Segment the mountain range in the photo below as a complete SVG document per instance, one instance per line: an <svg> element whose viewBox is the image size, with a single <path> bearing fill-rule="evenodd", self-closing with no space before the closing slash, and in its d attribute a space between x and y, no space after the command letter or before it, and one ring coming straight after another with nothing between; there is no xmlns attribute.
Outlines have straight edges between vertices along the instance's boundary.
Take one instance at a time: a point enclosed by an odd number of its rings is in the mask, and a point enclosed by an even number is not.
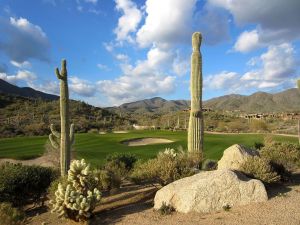
<svg viewBox="0 0 300 225"><path fill-rule="evenodd" d="M234 111L238 110L242 112L251 113L283 112L300 111L300 90L293 88L281 92L272 94L264 92L257 92L248 96L244 95L232 94L210 99L211 100L204 101L204 107L216 110ZM123 104L117 107L108 107L107 109L116 113L122 112L131 113L157 113L162 114L182 110L189 109L190 105L190 100L167 100L160 97L156 97L152 98ZM18 87L0 79L0 93L13 95L32 98L40 98L44 100L57 100L59 96L44 93L28 87Z"/></svg>
<svg viewBox="0 0 300 225"><path fill-rule="evenodd" d="M281 112L285 112L300 111L300 91L295 88L292 88L278 93L272 94L264 92L257 92L248 96L235 94L227 95L211 99L203 102L204 107L209 108L213 110L238 111L249 113L262 113ZM181 110L189 109L190 105L190 100L166 100L159 97L154 97L156 98L147 99L139 101L128 103L123 104L118 107L111 107L107 109L117 112L140 113L166 113Z"/></svg>

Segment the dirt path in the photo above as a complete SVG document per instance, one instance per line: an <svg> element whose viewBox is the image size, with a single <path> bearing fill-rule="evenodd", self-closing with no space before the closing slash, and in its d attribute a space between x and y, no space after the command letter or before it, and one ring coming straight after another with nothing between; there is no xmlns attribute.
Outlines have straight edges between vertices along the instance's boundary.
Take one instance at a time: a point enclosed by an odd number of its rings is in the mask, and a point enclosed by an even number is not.
<svg viewBox="0 0 300 225"><path fill-rule="evenodd" d="M6 162L15 163L22 163L24 165L37 165L47 167L55 167L55 164L49 160L47 156L42 156L37 158L28 160L18 160L6 158L0 158L0 165Z"/></svg>
<svg viewBox="0 0 300 225"><path fill-rule="evenodd" d="M111 204L126 200L126 196L132 198L134 192L137 194L151 189L151 187L131 186L122 188L121 192L108 197L104 197L103 201L103 205L97 208L96 216L86 224L91 225L175 225L239 225L243 224L248 225L300 225L300 209L299 205L300 199L300 174L294 174L294 182L287 185L275 185L268 189L268 194L270 198L267 202L254 204L243 206L234 207L228 211L221 211L207 214L197 213L192 213L184 214L175 212L170 215L161 215L156 211L153 210L153 200L148 200L135 204L127 205L111 210L105 210L105 206L111 208ZM43 221L48 225L55 225L59 224L70 225L75 225L75 222L64 220L58 220L55 214L51 214L48 210L44 209L44 211L40 211L38 216L32 216L27 223L30 225L40 225Z"/></svg>

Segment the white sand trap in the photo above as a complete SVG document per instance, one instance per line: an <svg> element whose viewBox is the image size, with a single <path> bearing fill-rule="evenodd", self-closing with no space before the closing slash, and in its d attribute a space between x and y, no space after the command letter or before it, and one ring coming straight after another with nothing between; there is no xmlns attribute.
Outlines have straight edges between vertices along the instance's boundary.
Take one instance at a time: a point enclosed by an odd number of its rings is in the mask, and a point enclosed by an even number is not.
<svg viewBox="0 0 300 225"><path fill-rule="evenodd" d="M99 134L106 134L106 132L99 132Z"/></svg>
<svg viewBox="0 0 300 225"><path fill-rule="evenodd" d="M120 134L125 133L129 133L129 131L113 131L113 133Z"/></svg>
<svg viewBox="0 0 300 225"><path fill-rule="evenodd" d="M167 139L159 138L136 138L138 139L134 139L123 141L122 143L128 146L139 146L155 144L171 143L175 141L172 141Z"/></svg>

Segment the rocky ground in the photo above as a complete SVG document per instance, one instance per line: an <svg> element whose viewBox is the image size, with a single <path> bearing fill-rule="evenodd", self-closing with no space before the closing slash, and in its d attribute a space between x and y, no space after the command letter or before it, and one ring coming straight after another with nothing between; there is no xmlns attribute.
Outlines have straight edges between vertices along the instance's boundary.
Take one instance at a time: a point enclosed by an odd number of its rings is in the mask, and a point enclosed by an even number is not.
<svg viewBox="0 0 300 225"><path fill-rule="evenodd" d="M234 207L227 211L221 211L207 214L195 213L184 214L175 212L170 215L162 215L158 212L153 210L153 199L155 187L151 186L145 186L125 185L119 192L114 194L109 197L104 197L101 205L96 210L96 214L94 218L90 220L87 224L94 225L118 224L127 225L153 225L157 224L170 225L180 224L189 225L201 224L202 225L239 225L243 224L256 225L300 225L300 209L299 205L300 199L300 173L293 174L293 182L283 185L275 185L268 188L268 194L270 199L266 202L253 204L245 206ZM55 214L51 214L46 207L28 211L29 217L27 224L34 225L39 225L43 223L50 225L63 224L70 225L79 224L74 222L65 220L58 220ZM140 203L130 204L130 199L134 202L141 200Z"/></svg>

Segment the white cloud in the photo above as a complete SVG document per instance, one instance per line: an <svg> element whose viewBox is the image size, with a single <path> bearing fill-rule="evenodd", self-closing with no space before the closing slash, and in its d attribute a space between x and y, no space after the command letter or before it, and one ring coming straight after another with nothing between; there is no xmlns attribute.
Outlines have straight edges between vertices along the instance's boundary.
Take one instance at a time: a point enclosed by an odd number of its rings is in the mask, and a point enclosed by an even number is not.
<svg viewBox="0 0 300 225"><path fill-rule="evenodd" d="M157 74L150 74L147 76L139 76L133 77L129 75L124 75L114 80L109 80L99 81L98 83L100 90L104 95L108 97L111 104L115 105L119 105L123 103L134 101L149 97L157 96L158 94L162 94L171 93L174 89L174 77L170 76L161 76Z"/></svg>
<svg viewBox="0 0 300 225"><path fill-rule="evenodd" d="M117 60L121 61L125 61L125 62L129 60L129 56L125 54L118 54L115 56Z"/></svg>
<svg viewBox="0 0 300 225"><path fill-rule="evenodd" d="M108 43L104 42L103 45L105 49L109 52L113 52L114 48L114 44L111 42Z"/></svg>
<svg viewBox="0 0 300 225"><path fill-rule="evenodd" d="M98 63L97 66L98 68L105 71L109 71L111 69L106 65Z"/></svg>
<svg viewBox="0 0 300 225"><path fill-rule="evenodd" d="M97 4L98 0L83 0L88 3Z"/></svg>
<svg viewBox="0 0 300 225"><path fill-rule="evenodd" d="M257 30L253 30L251 31L244 31L238 38L234 46L234 49L237 51L243 52L247 52L251 51L260 47L259 38L259 36Z"/></svg>
<svg viewBox="0 0 300 225"><path fill-rule="evenodd" d="M239 84L235 81L240 78L239 74L238 74L234 72L223 71L220 73L215 75L211 75L207 77L204 81L204 86L211 89L226 89L235 90Z"/></svg>
<svg viewBox="0 0 300 225"><path fill-rule="evenodd" d="M146 11L147 15L145 19L145 24L138 30L137 35L137 40L138 44L142 47L151 46L153 43L167 45L184 41L190 38L190 34L192 33L192 28L191 26L192 22L193 14L195 7L196 0L166 0L162 1L158 0L147 0L146 5Z"/></svg>
<svg viewBox="0 0 300 225"><path fill-rule="evenodd" d="M284 44L270 46L267 51L260 56L260 60L262 64L262 68L257 69L259 70L254 70L247 73L241 79L248 80L258 80L277 81L281 81L292 77L296 75L296 68L297 66L295 58L295 51L292 45L288 43L282 43Z"/></svg>
<svg viewBox="0 0 300 225"><path fill-rule="evenodd" d="M89 81L80 79L81 78L75 77L70 77L69 80L69 85L70 91L82 96L86 97L90 97L95 95L96 91L96 89L95 85L90 83Z"/></svg>
<svg viewBox="0 0 300 225"><path fill-rule="evenodd" d="M300 38L300 28L299 24L300 18L300 0L274 0L270 1L252 0L209 0L209 4L221 7L229 11L233 16L236 23L241 26L251 24L257 24L256 29L242 33L235 45L235 50L245 52L253 50L259 47L264 47L270 44L275 44L295 40ZM246 44L248 40L250 43Z"/></svg>
<svg viewBox="0 0 300 225"><path fill-rule="evenodd" d="M136 31L139 24L142 18L142 14L140 10L137 7L135 3L130 0L115 0L116 4L116 8L117 10L122 12L123 15L119 18L117 27L114 31L117 36L117 41L126 41L133 42L133 38L129 34Z"/></svg>
<svg viewBox="0 0 300 225"><path fill-rule="evenodd" d="M176 75L181 76L186 75L190 69L190 65L189 56L183 56L181 52L180 51L176 51L176 56L174 60L173 59L172 67L173 71Z"/></svg>
<svg viewBox="0 0 300 225"><path fill-rule="evenodd" d="M251 63L248 63L249 66L254 66L251 70L243 74L242 75L234 72L221 72L221 73L209 76L204 82L207 87L211 89L215 89L224 90L232 93L244 91L244 92L250 89L259 90L268 90L281 87L294 87L294 80L299 74L299 65L297 65L295 57L295 52L294 48L291 44L287 43L282 43L284 44L270 46L267 51L259 56L261 57L252 58Z"/></svg>
<svg viewBox="0 0 300 225"><path fill-rule="evenodd" d="M136 66L133 66L127 63L122 64L121 67L124 74L113 80L109 80L99 81L98 84L100 92L104 94L108 98L110 103L114 105L119 105L119 104L136 100L159 95L173 92L175 87L175 77L164 73L164 67L172 62L172 54L168 52L154 46L147 52L147 59L142 61L137 62Z"/></svg>
<svg viewBox="0 0 300 225"><path fill-rule="evenodd" d="M24 68L30 68L31 67L31 63L27 61L25 61L21 63L11 60L10 63L14 66L21 69Z"/></svg>
<svg viewBox="0 0 300 225"><path fill-rule="evenodd" d="M46 93L57 95L59 95L60 92L59 87L59 82L57 81L50 81L48 80L41 83L31 82L30 81L28 82L27 83L28 86L36 90Z"/></svg>
<svg viewBox="0 0 300 225"><path fill-rule="evenodd" d="M21 18L17 19L11 16L9 21L0 19L0 31L3 38L0 39L0 49L7 54L10 59L16 62L21 63L31 58L38 59L44 61L49 61L49 53L50 45L47 37L43 30L38 26L31 23L25 18Z"/></svg>
<svg viewBox="0 0 300 225"><path fill-rule="evenodd" d="M23 81L30 82L36 79L37 78L35 74L34 73L27 70L20 70L14 75L9 75L6 73L0 73L0 79L2 79L10 83L15 84L19 82L19 81Z"/></svg>

